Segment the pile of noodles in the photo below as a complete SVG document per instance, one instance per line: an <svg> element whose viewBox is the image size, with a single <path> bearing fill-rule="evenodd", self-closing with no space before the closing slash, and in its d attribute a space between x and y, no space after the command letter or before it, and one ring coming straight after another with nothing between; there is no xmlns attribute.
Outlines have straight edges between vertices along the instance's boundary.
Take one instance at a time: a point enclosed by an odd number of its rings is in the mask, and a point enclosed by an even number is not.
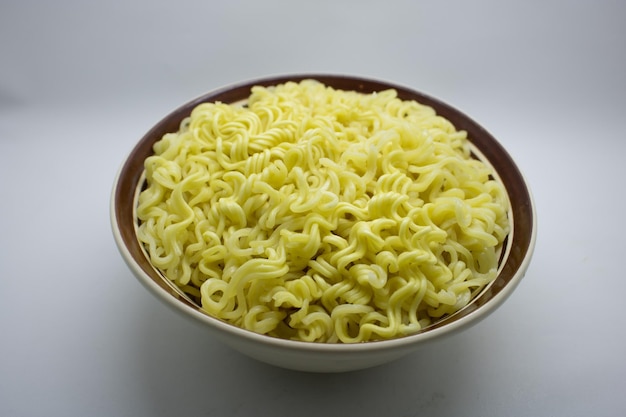
<svg viewBox="0 0 626 417"><path fill-rule="evenodd" d="M205 103L197 106L176 132L164 135L145 162L146 187L137 198L138 236L155 268L198 302L208 314L248 330L276 337L306 341L350 343L393 338L410 334L464 307L475 294L496 278L499 252L509 229L507 194L488 165L471 157L468 137L431 109L414 101L399 100L394 89L371 94L337 90L311 80L266 88L254 87L246 104Z"/></svg>

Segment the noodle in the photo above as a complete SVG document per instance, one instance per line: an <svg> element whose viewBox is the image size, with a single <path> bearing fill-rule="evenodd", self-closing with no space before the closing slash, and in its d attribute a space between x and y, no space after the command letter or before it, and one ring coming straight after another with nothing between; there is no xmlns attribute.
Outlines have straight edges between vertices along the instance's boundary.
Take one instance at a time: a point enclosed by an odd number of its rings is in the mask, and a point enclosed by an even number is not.
<svg viewBox="0 0 626 417"><path fill-rule="evenodd" d="M145 160L146 187L138 197L138 235L155 267L199 303L208 314L248 330L276 337L306 341L351 343L393 338L414 333L444 316L455 313L496 277L499 251L509 230L507 196L502 186L492 178L492 168L472 157L466 135L428 107L415 102L399 100L394 89L371 94L337 90L312 80L269 87L254 87L245 106L206 102L197 106L176 132L167 134L154 145L154 154Z"/></svg>

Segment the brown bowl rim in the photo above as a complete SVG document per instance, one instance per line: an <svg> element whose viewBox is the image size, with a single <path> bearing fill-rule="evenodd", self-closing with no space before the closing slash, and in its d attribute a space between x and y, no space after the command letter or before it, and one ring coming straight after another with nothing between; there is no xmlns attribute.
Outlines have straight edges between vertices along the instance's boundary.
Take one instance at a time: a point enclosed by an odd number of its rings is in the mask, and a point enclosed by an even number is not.
<svg viewBox="0 0 626 417"><path fill-rule="evenodd" d="M143 284L162 300L171 302L175 299L174 305L180 311L219 328L230 331L237 336L272 344L285 344L290 347L315 345L319 349L331 349L353 349L364 346L411 343L415 340L430 338L446 331L473 324L500 305L510 294L524 275L534 249L536 234L536 215L532 195L523 174L507 151L492 134L463 112L440 100L411 88L390 82L357 76L311 73L313 74L279 75L245 81L208 92L180 106L161 119L143 136L130 152L117 173L111 199L111 222L117 245L127 263ZM181 122L198 104L209 102L233 103L248 98L252 86L271 86L291 81L299 82L306 79L313 79L337 89L370 93L395 88L400 99L414 100L434 108L437 114L451 121L458 130L466 130L470 141L493 167L506 189L511 203L513 231L509 239L510 250L496 280L464 309L414 334L391 340L374 341L360 344L327 344L280 339L255 333L221 321L199 310L192 304L177 295L154 269L144 254L135 233L134 197L143 173L143 164L146 157L151 154L154 143L166 133L177 131Z"/></svg>

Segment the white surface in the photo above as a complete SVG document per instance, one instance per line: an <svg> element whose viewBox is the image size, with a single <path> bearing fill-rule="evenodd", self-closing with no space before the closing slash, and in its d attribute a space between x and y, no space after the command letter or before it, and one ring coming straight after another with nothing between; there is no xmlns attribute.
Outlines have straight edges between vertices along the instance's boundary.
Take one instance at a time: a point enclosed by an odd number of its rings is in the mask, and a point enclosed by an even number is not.
<svg viewBox="0 0 626 417"><path fill-rule="evenodd" d="M316 415L614 416L625 415L626 343L624 297L625 209L623 160L626 150L623 125L626 108L626 4L619 1L344 2L325 0L302 2L281 1L157 2L4 1L0 7L0 184L0 416ZM139 137L169 110L210 89L258 76L305 71L353 73L405 84L438 97L470 114L499 138L525 172L536 198L540 227L535 256L524 281L505 305L476 327L392 364L361 372L335 375L302 374L270 367L235 353L168 309L144 290L124 265L111 236L108 213L109 194L116 170Z"/></svg>

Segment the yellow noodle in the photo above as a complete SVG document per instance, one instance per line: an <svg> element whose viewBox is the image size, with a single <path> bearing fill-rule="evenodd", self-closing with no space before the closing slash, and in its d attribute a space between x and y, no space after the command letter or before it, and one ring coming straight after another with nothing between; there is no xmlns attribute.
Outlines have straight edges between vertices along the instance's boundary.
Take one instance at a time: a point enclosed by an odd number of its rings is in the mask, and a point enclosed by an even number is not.
<svg viewBox="0 0 626 417"><path fill-rule="evenodd" d="M137 214L139 223L138 234L152 262L166 277L198 301L208 314L249 330L271 336L312 342L351 343L393 338L417 332L443 316L457 312L496 277L499 251L509 231L507 196L487 165L471 157L467 135L420 102L399 100L394 90L368 94L337 90L311 80L268 87L254 87L245 106L210 102L197 106L176 132L167 134L154 145L154 155L145 159L146 188L140 193Z"/></svg>

